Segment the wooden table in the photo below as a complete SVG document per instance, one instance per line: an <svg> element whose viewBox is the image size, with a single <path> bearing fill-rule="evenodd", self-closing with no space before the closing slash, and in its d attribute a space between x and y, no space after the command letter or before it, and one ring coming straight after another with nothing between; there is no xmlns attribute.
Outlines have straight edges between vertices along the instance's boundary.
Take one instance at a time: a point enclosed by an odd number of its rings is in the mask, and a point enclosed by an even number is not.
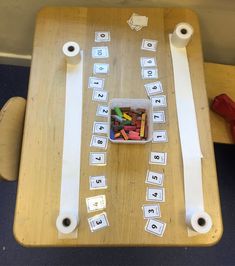
<svg viewBox="0 0 235 266"><path fill-rule="evenodd" d="M203 63L199 25L197 17L192 11L184 9L138 8L45 8L39 13L37 18L25 126L14 227L15 238L22 244L28 246L197 246L206 246L218 243L223 231L213 147L210 128L208 105L204 81ZM110 99L115 97L148 98L143 86L145 82L141 79L139 62L140 56L149 56L154 54L140 49L142 39L157 39L159 43L156 55L158 62L160 76L168 102L166 124L154 127L168 130L169 142L165 144L127 145L109 144L107 154L109 163L104 167L90 167L88 161L93 122L102 120L95 116L97 104L91 101L92 91L87 88L88 77L92 75L93 63L97 61L91 58L91 48L96 45L94 38L95 31L111 31L111 42L107 44L110 50L110 58L106 61L110 63L111 71L106 80L106 86ZM178 129L171 59L168 38L168 34L174 30L174 26L181 21L189 22L194 28L195 34L188 48L189 61L195 100L203 159L203 180L205 207L212 217L213 227L208 234L188 238L185 215L182 163ZM77 239L59 240L55 222L59 209L64 113L65 87L65 61L61 50L64 43L69 40L78 41L85 53L84 82L84 111L82 143L80 205L81 220ZM145 204L146 190L145 178L147 169L155 171L164 171L165 175L166 202L161 204L162 220L168 224L164 236L159 238L144 231L145 222L141 208ZM90 232L87 220L91 215L86 212L85 197L105 193L107 200L106 210L110 224L108 228L94 233ZM138 32L131 30L126 22L133 12L149 16L149 26ZM105 174L108 179L108 189L100 193L89 190L88 179L89 175L98 175ZM164 166L148 165L150 151L161 151L168 152L168 165Z"/></svg>

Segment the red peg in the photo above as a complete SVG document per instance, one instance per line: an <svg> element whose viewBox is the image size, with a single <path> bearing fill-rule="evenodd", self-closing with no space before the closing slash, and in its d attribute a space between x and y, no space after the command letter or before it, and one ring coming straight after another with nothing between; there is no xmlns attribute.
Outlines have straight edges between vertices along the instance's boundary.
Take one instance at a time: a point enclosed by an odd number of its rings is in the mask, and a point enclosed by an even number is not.
<svg viewBox="0 0 235 266"><path fill-rule="evenodd" d="M235 143L235 103L230 97L225 94L221 94L221 95L216 96L213 101L211 107L213 111L220 115L227 121L230 123L232 137L233 137Z"/></svg>
<svg viewBox="0 0 235 266"><path fill-rule="evenodd" d="M222 94L215 97L211 107L212 107L212 110L220 115L226 120L229 122L234 121L235 121L235 103L230 97L225 94Z"/></svg>

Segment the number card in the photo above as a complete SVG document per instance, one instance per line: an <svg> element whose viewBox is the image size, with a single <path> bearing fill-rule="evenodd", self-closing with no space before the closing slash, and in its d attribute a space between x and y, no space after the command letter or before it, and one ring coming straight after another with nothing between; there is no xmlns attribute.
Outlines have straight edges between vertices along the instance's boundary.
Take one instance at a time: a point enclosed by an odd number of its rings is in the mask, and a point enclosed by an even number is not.
<svg viewBox="0 0 235 266"><path fill-rule="evenodd" d="M106 122L94 122L93 125L93 133L98 134L108 134L108 123Z"/></svg>
<svg viewBox="0 0 235 266"><path fill-rule="evenodd" d="M142 76L142 79L157 79L158 77L158 70L155 68L142 68L141 72Z"/></svg>
<svg viewBox="0 0 235 266"><path fill-rule="evenodd" d="M155 143L168 142L168 138L167 131L165 130L155 130L154 132L153 130L153 135L152 142Z"/></svg>
<svg viewBox="0 0 235 266"><path fill-rule="evenodd" d="M90 176L89 178L90 190L106 189L107 188L106 177L104 176Z"/></svg>
<svg viewBox="0 0 235 266"><path fill-rule="evenodd" d="M168 106L167 105L167 103L166 96L164 95L158 95L160 96L155 96L151 97L151 100L153 108L164 107Z"/></svg>
<svg viewBox="0 0 235 266"><path fill-rule="evenodd" d="M146 224L145 228L145 232L146 231L157 236L162 237L165 231L166 227L166 223L162 222L157 220L149 219Z"/></svg>
<svg viewBox="0 0 235 266"><path fill-rule="evenodd" d="M93 67L93 73L96 74L107 74L109 71L109 64L101 63L95 63Z"/></svg>
<svg viewBox="0 0 235 266"><path fill-rule="evenodd" d="M143 208L143 215L144 219L156 218L160 218L161 217L160 206L159 204L151 205L145 204L147 205L143 205L142 210Z"/></svg>
<svg viewBox="0 0 235 266"><path fill-rule="evenodd" d="M97 89L103 89L104 87L104 83L105 79L104 78L90 77L89 76L88 88Z"/></svg>
<svg viewBox="0 0 235 266"><path fill-rule="evenodd" d="M109 56L109 51L107 46L102 46L104 47L92 47L92 58L108 58Z"/></svg>
<svg viewBox="0 0 235 266"><path fill-rule="evenodd" d="M110 33L111 32L95 32L95 42L109 42L111 40Z"/></svg>
<svg viewBox="0 0 235 266"><path fill-rule="evenodd" d="M165 152L151 152L150 154L150 158L149 163L151 164L166 165L167 163L167 153Z"/></svg>
<svg viewBox="0 0 235 266"><path fill-rule="evenodd" d="M87 208L88 213L96 211L102 210L106 208L106 199L105 195L99 195L97 196L86 198L86 202Z"/></svg>
<svg viewBox="0 0 235 266"><path fill-rule="evenodd" d="M104 212L98 215L96 215L88 219L88 223L91 231L92 232L105 228L109 226L109 223L107 218L107 214Z"/></svg>
<svg viewBox="0 0 235 266"><path fill-rule="evenodd" d="M106 152L90 152L89 159L89 164L91 165L98 166L102 166L106 165Z"/></svg>
<svg viewBox="0 0 235 266"><path fill-rule="evenodd" d="M148 170L147 173L145 183L154 185L163 186L164 177L164 173L160 173L154 172Z"/></svg>
<svg viewBox="0 0 235 266"><path fill-rule="evenodd" d="M106 102L108 99L108 93L107 91L94 89L93 91L92 98L93 101L104 102Z"/></svg>
<svg viewBox="0 0 235 266"><path fill-rule="evenodd" d="M156 65L156 58L154 57L141 57L140 60L141 67L156 67L157 63Z"/></svg>
<svg viewBox="0 0 235 266"><path fill-rule="evenodd" d="M146 90L146 92L148 95L150 97L154 95L162 93L163 91L162 83L160 81L156 81L156 82L145 84L144 86Z"/></svg>
<svg viewBox="0 0 235 266"><path fill-rule="evenodd" d="M148 201L165 202L165 189L163 188L147 188L146 193L146 200Z"/></svg>
<svg viewBox="0 0 235 266"><path fill-rule="evenodd" d="M106 117L108 117L109 113L109 111L108 106L106 106L98 105L96 113L97 116Z"/></svg>
<svg viewBox="0 0 235 266"><path fill-rule="evenodd" d="M152 117L153 115L153 123L164 123L166 122L165 117L165 112L163 111L156 111L158 112L153 112Z"/></svg>
<svg viewBox="0 0 235 266"><path fill-rule="evenodd" d="M157 40L143 39L142 42L141 49L143 50L152 51L156 51L157 47Z"/></svg>
<svg viewBox="0 0 235 266"><path fill-rule="evenodd" d="M91 141L90 143L90 147L94 147L103 149L107 149L108 139L107 137L101 136L92 135Z"/></svg>

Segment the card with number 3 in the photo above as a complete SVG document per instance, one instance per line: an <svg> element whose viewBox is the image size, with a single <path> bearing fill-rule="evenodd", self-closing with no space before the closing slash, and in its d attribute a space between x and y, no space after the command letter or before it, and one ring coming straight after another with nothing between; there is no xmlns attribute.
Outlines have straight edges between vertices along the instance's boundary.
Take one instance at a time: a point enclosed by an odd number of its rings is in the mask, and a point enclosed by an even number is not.
<svg viewBox="0 0 235 266"><path fill-rule="evenodd" d="M144 204L142 208L143 210L143 215L144 219L157 218L161 217L160 206L159 204L149 205L150 204L145 204L145 206Z"/></svg>
<svg viewBox="0 0 235 266"><path fill-rule="evenodd" d="M96 215L88 219L88 223L91 231L92 232L102 229L109 226L109 224L106 212L104 212L98 215Z"/></svg>

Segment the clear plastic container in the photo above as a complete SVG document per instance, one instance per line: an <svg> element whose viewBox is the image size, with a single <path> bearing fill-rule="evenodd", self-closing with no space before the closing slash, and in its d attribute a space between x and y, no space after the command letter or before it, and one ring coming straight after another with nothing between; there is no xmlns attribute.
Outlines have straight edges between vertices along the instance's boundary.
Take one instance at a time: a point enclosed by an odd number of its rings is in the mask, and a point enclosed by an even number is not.
<svg viewBox="0 0 235 266"><path fill-rule="evenodd" d="M108 122L109 128L108 135L109 139L112 143L135 144L144 144L150 142L152 139L153 124L152 117L152 108L151 101L147 99L137 99L119 98L115 98L109 101L109 111ZM148 134L148 138L145 140L115 140L110 138L111 118L111 110L115 108L116 107L121 107L119 108L125 107L129 107L133 109L142 108L146 109L147 116Z"/></svg>

